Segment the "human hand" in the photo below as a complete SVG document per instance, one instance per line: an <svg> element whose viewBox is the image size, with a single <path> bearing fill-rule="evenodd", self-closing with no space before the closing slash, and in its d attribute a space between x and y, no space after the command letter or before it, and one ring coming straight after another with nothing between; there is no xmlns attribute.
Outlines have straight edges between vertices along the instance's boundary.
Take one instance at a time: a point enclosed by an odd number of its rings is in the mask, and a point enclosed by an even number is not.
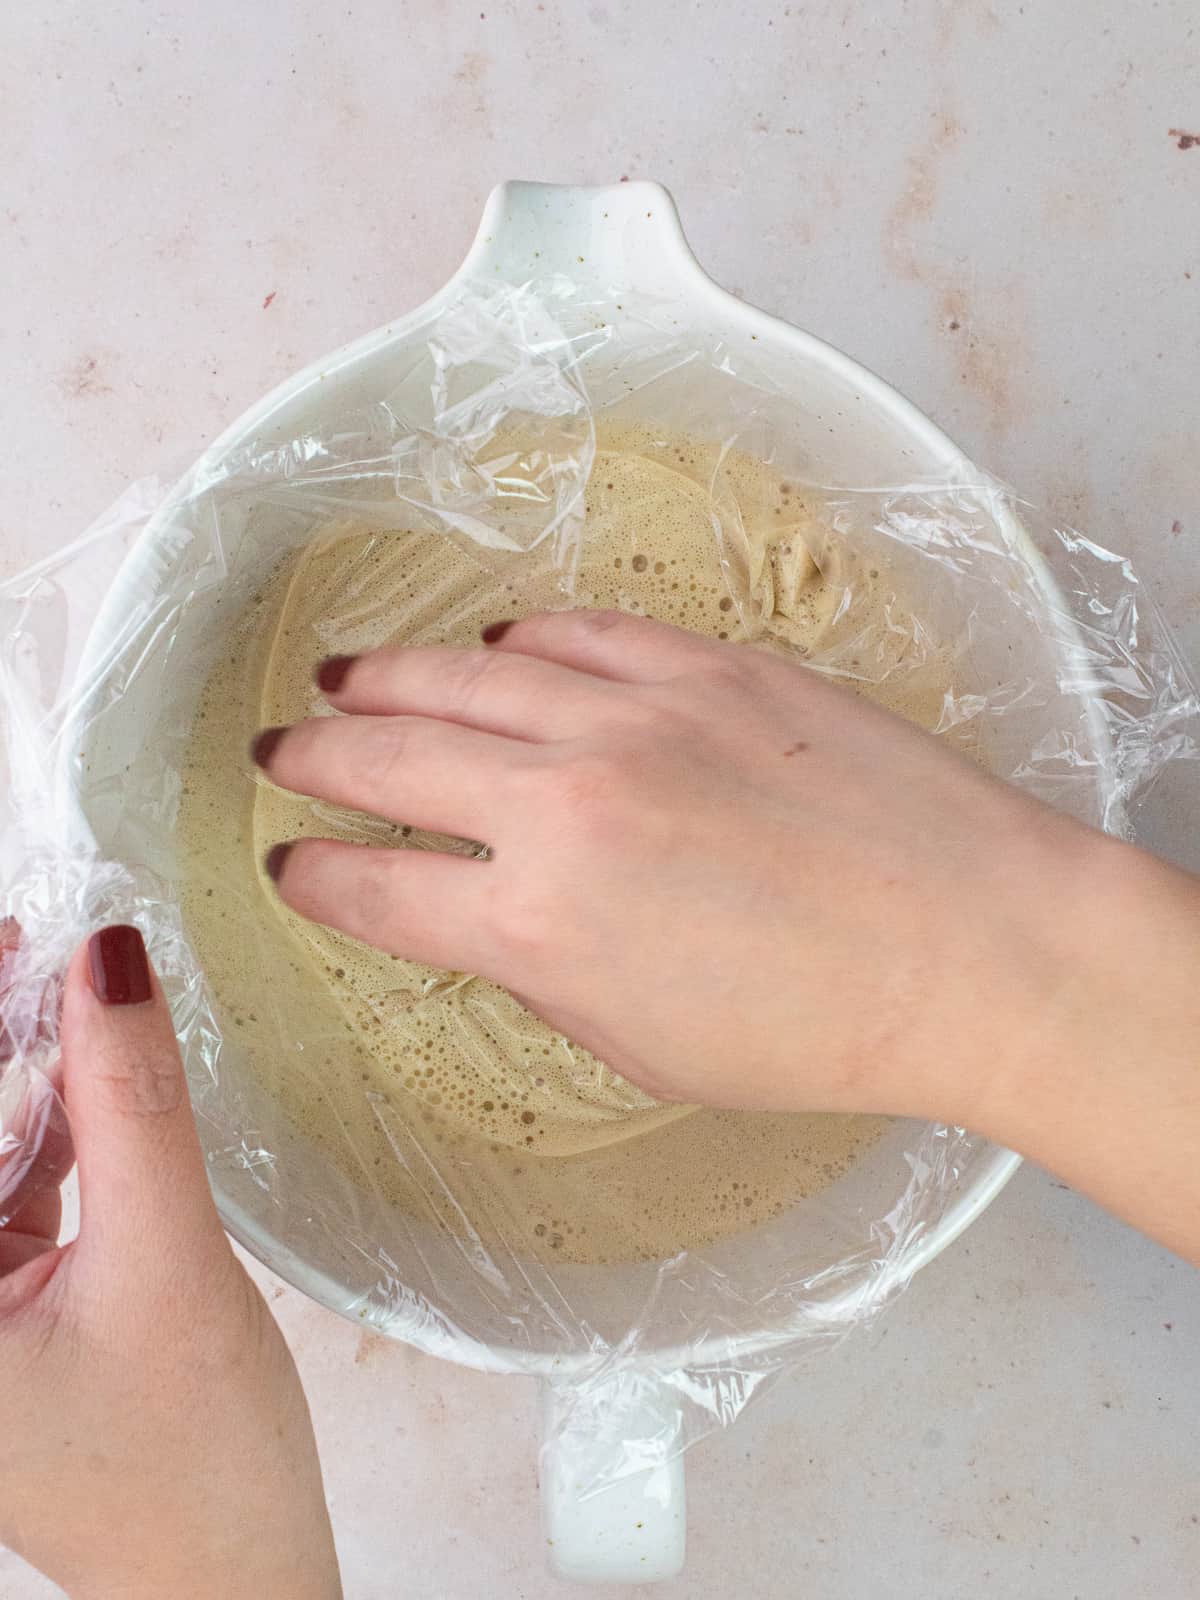
<svg viewBox="0 0 1200 1600"><path fill-rule="evenodd" d="M987 776L930 736L780 657L620 614L578 611L541 615L497 631L490 650L394 649L324 664L322 682L342 718L319 718L260 736L255 752L271 780L285 787L401 822L487 842L490 860L308 839L272 852L279 893L294 910L403 957L491 977L618 1071L659 1097L730 1106L903 1112L975 1121L991 1086L1052 1032L1075 930L1060 908L1074 897L1103 839Z"/></svg>
<svg viewBox="0 0 1200 1600"><path fill-rule="evenodd" d="M108 928L79 950L66 977L61 1016L62 1084L78 1165L82 1217L77 1239L58 1248L58 1187L42 1187L0 1233L0 1538L80 1600L213 1600L330 1600L341 1592L309 1413L291 1356L261 1297L233 1255L212 1202L169 1013L136 929Z"/></svg>

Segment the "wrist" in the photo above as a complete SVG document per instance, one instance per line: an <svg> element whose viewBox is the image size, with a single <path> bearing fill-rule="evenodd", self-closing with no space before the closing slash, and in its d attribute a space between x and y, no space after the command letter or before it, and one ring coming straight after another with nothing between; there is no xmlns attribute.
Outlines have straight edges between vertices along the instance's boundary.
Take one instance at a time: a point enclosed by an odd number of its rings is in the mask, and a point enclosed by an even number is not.
<svg viewBox="0 0 1200 1600"><path fill-rule="evenodd" d="M1200 970L1200 881L1134 847L1101 834L1081 830L1047 877L1036 880L1037 926L1029 938L1032 998L1013 999L1005 1045L997 1050L997 1070L982 1072L970 1087L958 1121L1045 1164L1061 1167L1063 1148L1072 1141L1067 1127L1088 1123L1101 1114L1118 1130L1122 1114L1156 1092L1157 1081L1190 1072L1200 1052L1200 1011L1195 974Z"/></svg>

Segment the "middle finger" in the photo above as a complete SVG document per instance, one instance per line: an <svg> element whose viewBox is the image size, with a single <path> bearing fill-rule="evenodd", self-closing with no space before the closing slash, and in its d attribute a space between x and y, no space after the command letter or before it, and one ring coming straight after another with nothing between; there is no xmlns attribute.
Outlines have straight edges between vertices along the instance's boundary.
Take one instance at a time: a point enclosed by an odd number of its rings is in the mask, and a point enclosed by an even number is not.
<svg viewBox="0 0 1200 1600"><path fill-rule="evenodd" d="M410 716L313 718L282 729L268 729L257 737L252 752L257 765L280 787L425 830L489 842L507 809L505 799L512 773L526 762L529 746L451 723Z"/></svg>
<svg viewBox="0 0 1200 1600"><path fill-rule="evenodd" d="M569 738L620 712L623 687L586 673L529 655L507 654L484 648L409 647L380 649L357 657L332 657L318 669L317 682L337 709L354 714L406 714L438 718L524 741L555 741Z"/></svg>

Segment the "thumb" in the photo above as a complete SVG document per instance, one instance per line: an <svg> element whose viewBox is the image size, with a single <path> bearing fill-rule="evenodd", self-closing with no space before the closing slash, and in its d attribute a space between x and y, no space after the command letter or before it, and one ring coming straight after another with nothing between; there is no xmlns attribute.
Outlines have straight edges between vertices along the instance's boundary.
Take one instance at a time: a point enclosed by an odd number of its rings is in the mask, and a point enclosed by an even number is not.
<svg viewBox="0 0 1200 1600"><path fill-rule="evenodd" d="M65 984L62 1015L63 1094L74 1140L79 1177L81 1214L79 1245L157 1258L216 1245L227 1248L211 1194L191 1110L179 1048L163 993L151 969L140 932L132 926L111 926L96 933L75 953Z"/></svg>

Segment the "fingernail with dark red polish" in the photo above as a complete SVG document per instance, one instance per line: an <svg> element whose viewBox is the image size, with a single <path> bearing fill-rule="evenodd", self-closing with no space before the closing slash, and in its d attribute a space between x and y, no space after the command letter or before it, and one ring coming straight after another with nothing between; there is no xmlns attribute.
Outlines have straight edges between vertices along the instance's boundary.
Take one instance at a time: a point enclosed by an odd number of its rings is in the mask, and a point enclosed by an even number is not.
<svg viewBox="0 0 1200 1600"><path fill-rule="evenodd" d="M106 1005L141 1004L152 998L152 985L149 965L142 936L135 926L115 925L101 930L90 938L88 944L88 960L91 985L98 999Z"/></svg>
<svg viewBox="0 0 1200 1600"><path fill-rule="evenodd" d="M495 622L486 626L481 630L481 638L485 644L494 644L499 642L514 624L514 619Z"/></svg>
<svg viewBox="0 0 1200 1600"><path fill-rule="evenodd" d="M316 671L316 681L319 688L325 693L334 693L340 689L351 667L357 658L352 655L334 655L321 662Z"/></svg>
<svg viewBox="0 0 1200 1600"><path fill-rule="evenodd" d="M268 875L274 882L278 882L288 855L294 846L291 842L282 842L273 846L267 853L264 859L264 868Z"/></svg>
<svg viewBox="0 0 1200 1600"><path fill-rule="evenodd" d="M264 768L286 732L282 726L263 730L256 736L251 745L251 758L259 766Z"/></svg>

